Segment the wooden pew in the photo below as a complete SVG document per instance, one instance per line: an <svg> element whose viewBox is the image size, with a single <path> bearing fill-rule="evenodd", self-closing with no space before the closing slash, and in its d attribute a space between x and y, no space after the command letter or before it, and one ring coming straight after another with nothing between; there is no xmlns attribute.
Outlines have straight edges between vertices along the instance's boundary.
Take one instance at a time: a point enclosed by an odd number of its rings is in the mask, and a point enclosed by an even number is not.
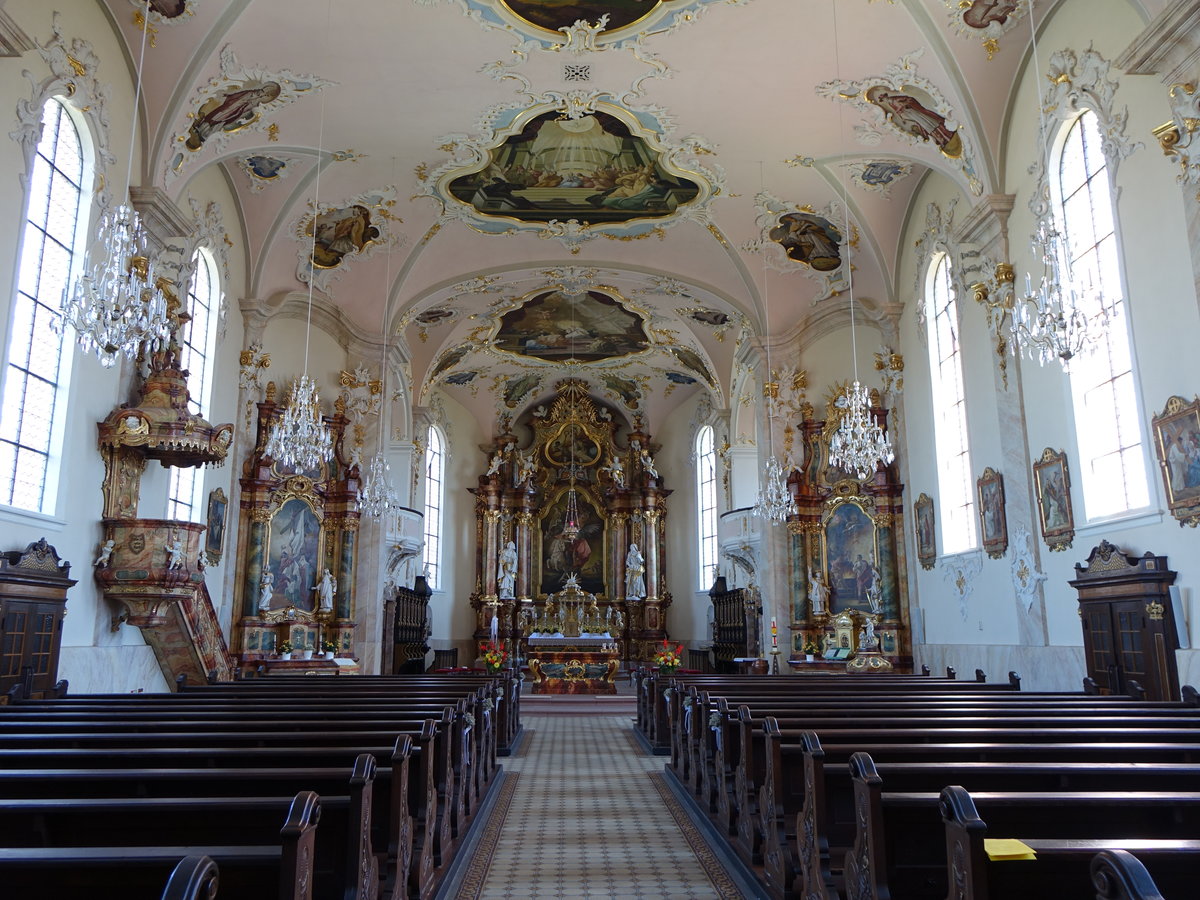
<svg viewBox="0 0 1200 900"><path fill-rule="evenodd" d="M160 900L216 900L219 880L219 872L216 863L209 857L201 855L191 855L182 859L172 871L162 893ZM136 900L132 896L126 900Z"/></svg>
<svg viewBox="0 0 1200 900"><path fill-rule="evenodd" d="M289 807L275 843L251 845L161 845L129 847L96 844L79 846L0 848L0 881L8 896L29 897L87 896L91 900L122 900L138 896L154 896L149 892L165 882L182 857L201 855L208 857L222 869L222 900L249 900L273 896L286 900L312 900L312 865L320 806L317 794L307 791L298 793Z"/></svg>
<svg viewBox="0 0 1200 900"><path fill-rule="evenodd" d="M212 782L188 784L189 793L168 797L133 796L114 789L108 797L72 797L63 785L36 798L0 798L0 847L69 846L96 843L126 846L166 843L175 845L252 844L276 829L293 798L283 791L251 797L231 794L214 794ZM378 863L372 845L371 802L376 769L374 757L362 753L340 795L321 793L321 820L314 861L314 881L317 897L337 897L343 900L375 900L380 890ZM227 788L245 788L245 782L225 782Z"/></svg>
<svg viewBox="0 0 1200 900"><path fill-rule="evenodd" d="M961 888L964 862L957 840L952 844L942 815L956 804L966 823L977 806L991 819L993 834L1028 841L1044 840L1038 861L1050 883L1045 885L1023 878L997 893L965 894L963 899L993 896L1058 897L1068 885L1041 862L1056 857L1070 871L1072 857L1080 873L1065 881L1083 882L1090 859L1102 847L1093 845L1081 856L1069 842L1107 840L1110 847L1120 847L1123 841L1138 841L1142 850L1149 849L1145 841L1177 841L1180 834L1200 834L1200 792L1095 791L1010 792L930 794L886 791L869 755L856 753L849 763L855 791L856 838L844 862L844 889L848 900L868 900L892 896L924 900L943 900L952 885ZM1172 853L1187 857L1194 878L1200 854L1178 845L1169 847ZM1012 867L984 866L995 878L1013 871ZM971 829L982 853L982 828Z"/></svg>
<svg viewBox="0 0 1200 900"><path fill-rule="evenodd" d="M939 803L946 826L946 859L955 861L954 870L946 874L960 884L963 900L1017 896L1034 900L1052 900L1077 895L1089 874L1098 900L1160 900L1165 896L1184 897L1193 895L1200 864L1200 841L1189 839L1124 838L1116 839L1076 839L1026 838L1022 840L1036 853L1036 860L990 861L983 847L988 826L979 817L970 794L958 787L944 788Z"/></svg>

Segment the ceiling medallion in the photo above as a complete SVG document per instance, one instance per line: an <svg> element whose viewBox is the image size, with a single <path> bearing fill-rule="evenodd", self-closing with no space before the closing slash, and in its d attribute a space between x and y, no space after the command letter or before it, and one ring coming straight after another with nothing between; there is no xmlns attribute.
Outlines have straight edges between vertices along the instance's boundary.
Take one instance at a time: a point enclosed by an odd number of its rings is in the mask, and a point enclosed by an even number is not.
<svg viewBox="0 0 1200 900"><path fill-rule="evenodd" d="M307 284L311 277L316 288L327 290L331 280L339 275L351 262L371 257L379 246L390 247L402 238L387 226L389 221L402 221L391 212L396 202L396 190L393 185L358 194L339 204L318 203L315 207L315 235L313 206L296 221L293 234L301 245L296 275L300 282Z"/></svg>
<svg viewBox="0 0 1200 900"><path fill-rule="evenodd" d="M706 222L708 205L724 184L721 175L699 163L698 157L713 152L701 139L691 135L680 145L666 140L673 124L652 110L630 110L602 92L573 92L525 107L509 105L494 107L482 118L478 135L448 139L442 147L454 156L424 178L418 196L428 196L441 204L443 221L461 221L478 232L493 234L533 232L572 248L597 236L626 240L649 236L686 220Z"/></svg>

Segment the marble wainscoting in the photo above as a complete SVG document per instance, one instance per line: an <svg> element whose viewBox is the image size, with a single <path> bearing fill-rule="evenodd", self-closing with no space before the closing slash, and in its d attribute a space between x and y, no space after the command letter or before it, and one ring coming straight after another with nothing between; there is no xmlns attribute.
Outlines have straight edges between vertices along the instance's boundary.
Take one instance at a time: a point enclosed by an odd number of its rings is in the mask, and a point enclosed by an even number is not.
<svg viewBox="0 0 1200 900"><path fill-rule="evenodd" d="M170 688L163 675L152 649L144 644L104 647L62 646L60 654L58 678L69 680L68 694L97 693L129 693L141 690L150 693L169 692Z"/></svg>
<svg viewBox="0 0 1200 900"><path fill-rule="evenodd" d="M959 680L973 680L976 668L982 669L990 682L1006 681L1010 670L1021 676L1022 691L1080 691L1086 671L1082 646L1041 646L966 644L922 644L914 647L914 670L919 672L922 664L928 665L933 675L944 675L947 666L954 666ZM1200 659L1196 669L1200 673Z"/></svg>

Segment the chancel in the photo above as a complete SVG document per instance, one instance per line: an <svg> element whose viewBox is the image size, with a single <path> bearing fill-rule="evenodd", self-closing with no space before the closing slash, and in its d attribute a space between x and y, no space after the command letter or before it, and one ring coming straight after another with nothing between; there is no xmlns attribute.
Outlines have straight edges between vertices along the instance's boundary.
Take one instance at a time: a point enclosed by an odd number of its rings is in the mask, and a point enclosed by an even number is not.
<svg viewBox="0 0 1200 900"><path fill-rule="evenodd" d="M1189 685L1200 684L1200 370L1193 364L1200 335L1200 0L555 0L67 0L0 0L1 209L0 396L0 691L14 690L0 724L78 695L103 695L98 720L126 715L117 698L169 715L155 748L129 745L127 770L163 768L183 746L219 759L245 727L262 748L311 723L313 760L344 731L373 758L355 769L360 800L374 777L413 785L404 811L382 808L356 897L606 894L838 896L857 884L851 827L829 822L835 861L802 849L804 789L869 745L878 774L934 796L944 787L895 770L883 731L944 730L920 764L962 764L939 717L969 705L998 747L1049 710L1022 708L1010 726L997 694L1045 692L1092 719L1099 747L1141 714L1153 745L1187 738ZM529 859L474 852L483 831L546 844L545 827L505 809L583 814L561 801L584 774L628 780L583 816L612 855L573 859L527 883ZM319 830L349 829L351 753L344 785L297 786L271 817L315 824L313 792L330 798ZM1114 765L1146 761L1024 749L982 763ZM648 826L662 858L629 858L599 819ZM226 726L205 728L185 696L206 683ZM343 874L316 837L322 888L344 893ZM171 782L182 820L208 775ZM970 701L944 672L980 673ZM837 705L874 723L846 736ZM907 695L888 709L888 691L936 691L937 703ZM715 828L715 869L694 851ZM971 809L954 793L942 805L966 823ZM878 822L903 821L883 789ZM1189 822L1186 796L1158 818ZM1151 762L1184 766L1194 757L1165 750ZM169 873L152 871L142 885L158 896ZM91 731L82 697L71 734ZM856 757L863 797L877 783ZM295 697L296 726L273 705ZM904 877L876 858L870 877Z"/></svg>

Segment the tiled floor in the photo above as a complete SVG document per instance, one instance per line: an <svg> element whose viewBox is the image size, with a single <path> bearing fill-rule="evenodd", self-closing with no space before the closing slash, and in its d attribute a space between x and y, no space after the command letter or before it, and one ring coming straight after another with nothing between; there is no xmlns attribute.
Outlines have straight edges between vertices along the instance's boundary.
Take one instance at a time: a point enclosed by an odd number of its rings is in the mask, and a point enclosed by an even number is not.
<svg viewBox="0 0 1200 900"><path fill-rule="evenodd" d="M515 900L519 898L653 898L657 900L740 897L726 873L662 781L663 759L641 754L631 739L630 715L547 715L522 717L528 733L523 754L503 760L507 776L517 775L514 786L497 804L459 895L464 900Z"/></svg>

